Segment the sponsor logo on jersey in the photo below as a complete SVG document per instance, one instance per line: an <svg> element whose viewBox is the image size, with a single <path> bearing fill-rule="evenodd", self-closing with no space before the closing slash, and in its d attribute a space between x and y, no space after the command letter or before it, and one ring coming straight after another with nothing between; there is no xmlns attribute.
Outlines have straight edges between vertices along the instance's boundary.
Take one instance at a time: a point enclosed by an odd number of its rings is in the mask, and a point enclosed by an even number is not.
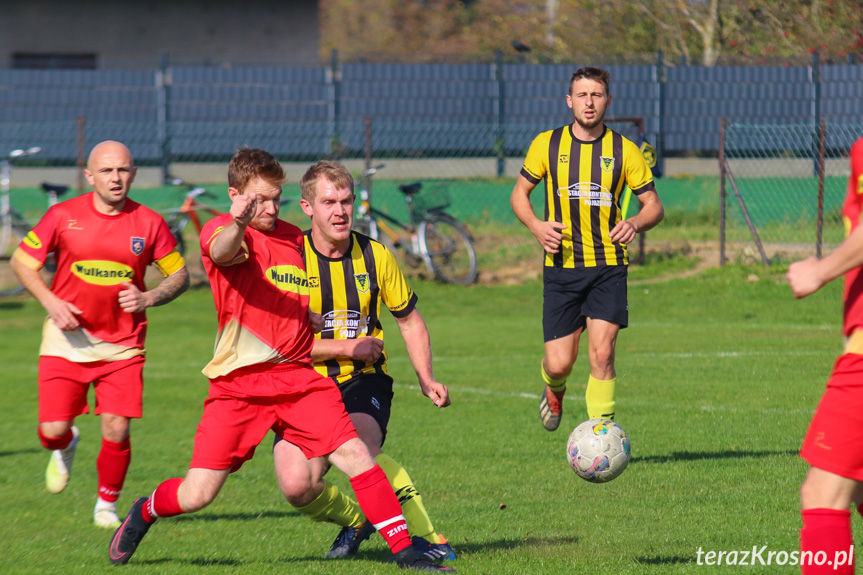
<svg viewBox="0 0 863 575"><path fill-rule="evenodd" d="M316 288L320 287L320 281L318 277L310 277L308 278L309 286L313 288Z"/></svg>
<svg viewBox="0 0 863 575"><path fill-rule="evenodd" d="M309 295L309 285L305 271L298 267L293 265L277 265L266 270L266 276L267 280L280 290L299 294L300 295Z"/></svg>
<svg viewBox="0 0 863 575"><path fill-rule="evenodd" d="M351 339L368 334L369 316L363 316L360 312L352 310L334 310L322 315L323 325L321 332L333 332L335 339Z"/></svg>
<svg viewBox="0 0 863 575"><path fill-rule="evenodd" d="M40 249L44 246L41 241L32 229L24 238L23 243L27 246L33 249Z"/></svg>
<svg viewBox="0 0 863 575"><path fill-rule="evenodd" d="M69 219L67 222L67 229L81 230L85 229L84 228L77 225L77 219Z"/></svg>
<svg viewBox="0 0 863 575"><path fill-rule="evenodd" d="M571 185L567 188L558 188L558 194L562 197L567 197L571 200L576 200L586 205L594 207L611 207L613 200L613 196L609 191L600 185L593 182L579 182Z"/></svg>
<svg viewBox="0 0 863 575"><path fill-rule="evenodd" d="M601 167L603 171L609 173L613 171L614 167L614 157L608 157L600 156Z"/></svg>
<svg viewBox="0 0 863 575"><path fill-rule="evenodd" d="M559 156L559 163L563 164L567 164L569 160L569 155L563 154Z"/></svg>
<svg viewBox="0 0 863 575"><path fill-rule="evenodd" d="M145 246L145 239L141 237L131 237L131 250L134 255L139 256L143 253Z"/></svg>
<svg viewBox="0 0 863 575"><path fill-rule="evenodd" d="M364 273L362 274L356 274L354 275L357 288L360 293L364 293L368 292L370 283L368 273Z"/></svg>
<svg viewBox="0 0 863 575"><path fill-rule="evenodd" d="M125 282L131 282L134 276L134 270L130 267L124 264L116 262L99 260L87 260L75 262L71 265L71 270L74 275L85 282L93 285L108 286L118 285Z"/></svg>

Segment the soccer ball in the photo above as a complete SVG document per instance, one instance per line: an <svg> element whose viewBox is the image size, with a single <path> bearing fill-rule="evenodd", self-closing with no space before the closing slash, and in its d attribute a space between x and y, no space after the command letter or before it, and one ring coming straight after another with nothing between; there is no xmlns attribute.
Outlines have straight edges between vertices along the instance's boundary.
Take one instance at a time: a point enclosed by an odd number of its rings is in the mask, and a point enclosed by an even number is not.
<svg viewBox="0 0 863 575"><path fill-rule="evenodd" d="M592 483L602 483L610 481L619 476L626 468L630 459L630 441L625 431L611 419L592 419L579 424L569 436L567 443L567 459L574 472L580 477Z"/></svg>

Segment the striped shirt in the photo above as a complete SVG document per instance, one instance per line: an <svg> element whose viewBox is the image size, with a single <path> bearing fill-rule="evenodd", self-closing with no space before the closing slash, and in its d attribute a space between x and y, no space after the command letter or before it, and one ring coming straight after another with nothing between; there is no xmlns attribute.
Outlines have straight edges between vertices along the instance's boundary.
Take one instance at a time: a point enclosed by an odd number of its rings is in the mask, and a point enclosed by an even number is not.
<svg viewBox="0 0 863 575"><path fill-rule="evenodd" d="M545 220L565 223L561 248L557 254L545 253L545 266L570 268L628 264L627 248L623 244L612 242L609 237L610 231L622 218L620 204L626 185L637 195L655 189L652 174L639 148L632 142L606 126L602 136L593 141L581 141L573 136L570 124L540 134L532 142L520 174L535 185L544 179L546 183Z"/></svg>

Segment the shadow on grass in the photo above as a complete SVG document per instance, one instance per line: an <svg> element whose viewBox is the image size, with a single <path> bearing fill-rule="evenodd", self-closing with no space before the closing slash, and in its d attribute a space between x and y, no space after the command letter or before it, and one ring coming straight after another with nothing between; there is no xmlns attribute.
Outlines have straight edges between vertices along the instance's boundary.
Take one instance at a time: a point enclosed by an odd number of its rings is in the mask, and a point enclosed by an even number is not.
<svg viewBox="0 0 863 575"><path fill-rule="evenodd" d="M635 562L639 564L650 565L667 565L686 564L692 562L692 557L666 556L653 556L649 557L639 556L634 558Z"/></svg>
<svg viewBox="0 0 863 575"><path fill-rule="evenodd" d="M4 301L0 300L0 311L9 310L15 310L20 309L24 307L24 302L16 300L12 301Z"/></svg>
<svg viewBox="0 0 863 575"><path fill-rule="evenodd" d="M511 550L525 547L550 546L576 544L579 540L577 536L542 538L531 537L515 540L505 540L477 543L464 543L454 544L457 556L485 553L496 550ZM144 566L153 566L165 564L185 564L198 567L215 566L224 566L241 567L247 562L240 559L218 558L177 559L162 558L151 560L132 560L137 564ZM373 563L386 563L393 555L386 550L363 551L362 549L352 558L343 561L355 561L359 572L363 572L361 568L362 562L369 561ZM323 548L318 556L276 557L264 562L296 565L309 562L320 563L330 563L334 560L323 558ZM666 563L685 563L689 559L679 558L669 558ZM637 558L638 561L646 563L662 563L654 558ZM259 516L281 516L272 511ZM220 517L243 518L240 514ZM261 557L255 557L253 563L261 563ZM210 516L213 520L217 516ZM453 562L446 562L448 566Z"/></svg>
<svg viewBox="0 0 863 575"><path fill-rule="evenodd" d="M32 448L31 449L27 449L11 451L0 451L0 458L5 457L16 456L20 455L40 453L45 450Z"/></svg>
<svg viewBox="0 0 863 575"><path fill-rule="evenodd" d="M200 521L246 521L260 519L280 519L290 517L301 516L302 514L296 511L267 511L243 513L205 514L207 513L195 514L185 514L168 519L173 522Z"/></svg>
<svg viewBox="0 0 863 575"><path fill-rule="evenodd" d="M675 452L665 455L657 455L641 457L633 457L630 463L667 463L681 461L716 460L729 459L755 458L766 457L798 455L799 450L795 449L793 450L761 451L751 451L743 450L737 451L731 450L715 452Z"/></svg>

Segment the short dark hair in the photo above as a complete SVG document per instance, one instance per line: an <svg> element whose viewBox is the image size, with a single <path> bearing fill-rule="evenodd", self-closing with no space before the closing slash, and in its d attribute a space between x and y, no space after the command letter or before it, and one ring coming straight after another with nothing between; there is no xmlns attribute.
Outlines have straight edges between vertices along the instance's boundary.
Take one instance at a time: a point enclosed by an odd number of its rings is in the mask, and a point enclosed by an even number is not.
<svg viewBox="0 0 863 575"><path fill-rule="evenodd" d="M598 67L584 66L575 71L571 78L569 92L572 93L572 86L577 80L584 79L588 79L601 82L606 86L606 95L610 94L610 82L611 74L606 70Z"/></svg>
<svg viewBox="0 0 863 575"><path fill-rule="evenodd" d="M312 204L316 195L316 184L322 177L331 183L338 189L349 188L352 194L354 193L354 180L349 170L342 165L336 162L322 160L313 165L308 169L300 180L301 192L301 197Z"/></svg>
<svg viewBox="0 0 863 575"><path fill-rule="evenodd" d="M261 149L240 147L230 161L228 171L228 185L242 192L247 185L254 177L260 177L265 181L276 186L280 186L285 182L286 176L285 171L276 158L269 153Z"/></svg>

